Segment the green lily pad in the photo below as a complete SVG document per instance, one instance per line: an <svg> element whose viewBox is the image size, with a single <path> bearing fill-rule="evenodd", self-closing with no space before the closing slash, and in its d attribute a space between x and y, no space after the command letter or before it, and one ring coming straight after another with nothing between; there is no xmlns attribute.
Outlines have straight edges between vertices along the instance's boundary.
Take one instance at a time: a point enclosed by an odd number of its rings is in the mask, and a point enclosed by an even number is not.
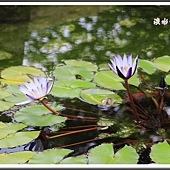
<svg viewBox="0 0 170 170"><path fill-rule="evenodd" d="M3 98L13 95L9 92L7 92L0 90L0 98L3 99Z"/></svg>
<svg viewBox="0 0 170 170"><path fill-rule="evenodd" d="M24 81L28 81L31 79L27 76L28 74L36 76L42 75L43 76L46 74L40 70L33 67L21 66L13 66L8 68L7 68L3 70L2 69L1 76L2 77L1 81L8 84L23 84Z"/></svg>
<svg viewBox="0 0 170 170"><path fill-rule="evenodd" d="M98 68L97 65L96 65L92 63L87 61L77 60L64 60L65 64L68 65L80 67L84 67L88 69L90 71L97 71Z"/></svg>
<svg viewBox="0 0 170 170"><path fill-rule="evenodd" d="M50 150L46 150L42 152L39 152L30 159L28 163L31 164L55 164L60 162L65 156L71 152L71 150L67 149L48 149Z"/></svg>
<svg viewBox="0 0 170 170"><path fill-rule="evenodd" d="M99 71L101 72L97 72L94 76L94 80L99 86L107 88L113 90L125 90L124 86L122 85L121 81L124 81L116 75L111 71Z"/></svg>
<svg viewBox="0 0 170 170"><path fill-rule="evenodd" d="M159 57L158 58L154 60L154 65L155 63L156 68L162 71L168 72L170 69L170 64L169 66L170 60L170 56L166 55L165 56Z"/></svg>
<svg viewBox="0 0 170 170"><path fill-rule="evenodd" d="M0 122L0 139L4 138L10 134L15 133L19 130L20 130L26 127L27 126L21 123L6 123Z"/></svg>
<svg viewBox="0 0 170 170"><path fill-rule="evenodd" d="M119 150L119 151L115 153L114 158L114 159L113 163L116 164L137 164L139 157L139 155L137 154L135 149L130 146L125 145L124 147Z"/></svg>
<svg viewBox="0 0 170 170"><path fill-rule="evenodd" d="M165 81L168 86L169 84L170 86L170 74L168 74L167 76L166 74Z"/></svg>
<svg viewBox="0 0 170 170"><path fill-rule="evenodd" d="M139 77L138 79L138 74L136 72L128 81L128 83L135 86L139 86L140 82Z"/></svg>
<svg viewBox="0 0 170 170"><path fill-rule="evenodd" d="M0 107L1 105L0 110L0 111L4 111L9 109L14 106L14 103L4 101L0 101Z"/></svg>
<svg viewBox="0 0 170 170"><path fill-rule="evenodd" d="M144 60L140 59L138 65L138 67L142 68L145 72L149 74L153 74L156 70L155 64L154 63L147 60Z"/></svg>
<svg viewBox="0 0 170 170"><path fill-rule="evenodd" d="M113 159L114 155L113 146L112 144L102 144L90 150L88 154L88 160L89 164L113 164Z"/></svg>
<svg viewBox="0 0 170 170"><path fill-rule="evenodd" d="M59 123L65 122L67 118L60 116L52 114L47 108L42 105L33 105L35 106L31 106L21 109L19 112L18 110L14 116L14 118L17 122L21 122L27 125L32 126L48 126L53 125ZM57 108L52 108L55 110L57 110Z"/></svg>
<svg viewBox="0 0 170 170"><path fill-rule="evenodd" d="M136 164L138 160L139 157L135 150L135 149L130 146L125 146L119 150L114 154L113 145L111 144L102 144L90 150L88 155L89 164Z"/></svg>
<svg viewBox="0 0 170 170"><path fill-rule="evenodd" d="M64 159L59 163L61 164L87 164L87 160L88 161L86 156L85 155L81 155L79 156L73 157L69 157Z"/></svg>
<svg viewBox="0 0 170 170"><path fill-rule="evenodd" d="M79 67L67 65L63 65L65 66L56 67L56 68L53 73L53 74L57 80L69 80L67 81L72 80L81 79L87 81L91 81L93 77L93 72L90 72L87 68L83 67Z"/></svg>
<svg viewBox="0 0 170 170"><path fill-rule="evenodd" d="M93 83L82 80L72 80L68 81L64 80L66 81L62 80L64 81L56 81L54 84L53 88L51 92L52 95L59 97L72 98L79 97L80 93L82 89L91 88L95 87L95 83L94 85Z"/></svg>
<svg viewBox="0 0 170 170"><path fill-rule="evenodd" d="M6 137L0 140L0 148L10 148L26 144L33 140L37 138L40 132L38 131L30 131L28 132L18 132L14 134L10 134Z"/></svg>
<svg viewBox="0 0 170 170"><path fill-rule="evenodd" d="M30 158L36 154L36 152L26 151L22 151L24 152L18 152L7 154L0 154L0 164L23 164L27 162Z"/></svg>
<svg viewBox="0 0 170 170"><path fill-rule="evenodd" d="M5 87L1 92L0 90L0 95L2 91L2 93L6 93L9 95L3 96L2 95L3 100L10 102L15 104L18 103L28 100L28 99L24 94L19 91L18 86L17 84L8 84L7 87Z"/></svg>
<svg viewBox="0 0 170 170"><path fill-rule="evenodd" d="M110 98L114 100L115 101L114 105L120 104L122 101L121 97L113 92L109 91L110 90L105 90L94 88L92 89L90 89L82 90L80 96L82 100L88 103L96 105L96 104L98 105L102 105L102 101L108 98Z"/></svg>
<svg viewBox="0 0 170 170"><path fill-rule="evenodd" d="M166 142L168 141L163 141L165 142L162 142L155 144L151 147L151 151L150 156L153 161L158 164L170 164L170 158L169 160L170 154L170 145Z"/></svg>

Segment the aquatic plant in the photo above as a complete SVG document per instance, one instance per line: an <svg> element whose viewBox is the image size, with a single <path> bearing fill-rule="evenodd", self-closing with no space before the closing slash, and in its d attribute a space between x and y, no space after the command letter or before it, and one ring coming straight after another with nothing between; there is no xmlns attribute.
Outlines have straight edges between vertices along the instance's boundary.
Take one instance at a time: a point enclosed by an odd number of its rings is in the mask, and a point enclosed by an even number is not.
<svg viewBox="0 0 170 170"><path fill-rule="evenodd" d="M111 64L108 64L108 65L113 72L117 75L124 80L127 91L129 98L130 101L132 106L133 111L135 115L135 119L136 121L140 121L139 116L136 109L133 98L132 94L131 94L128 82L128 79L132 77L134 75L137 68L138 62L138 55L135 59L132 65L132 56L133 55L129 54L128 55L124 54L123 60L119 54L118 55L113 57L110 61L111 61Z"/></svg>

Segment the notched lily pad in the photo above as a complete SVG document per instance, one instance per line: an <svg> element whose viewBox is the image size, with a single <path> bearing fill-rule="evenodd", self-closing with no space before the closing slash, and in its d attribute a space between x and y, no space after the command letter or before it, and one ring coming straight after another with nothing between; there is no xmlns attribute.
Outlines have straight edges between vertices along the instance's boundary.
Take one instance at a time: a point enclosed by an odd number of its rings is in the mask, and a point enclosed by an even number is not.
<svg viewBox="0 0 170 170"><path fill-rule="evenodd" d="M114 160L113 163L116 164L137 164L139 157L139 156L134 148L130 146L125 145L125 146L116 152L114 156Z"/></svg>
<svg viewBox="0 0 170 170"><path fill-rule="evenodd" d="M155 144L151 147L151 151L150 156L153 161L158 164L170 164L170 158L169 160L170 152L170 145L166 142L168 141L163 141L165 142L162 142Z"/></svg>

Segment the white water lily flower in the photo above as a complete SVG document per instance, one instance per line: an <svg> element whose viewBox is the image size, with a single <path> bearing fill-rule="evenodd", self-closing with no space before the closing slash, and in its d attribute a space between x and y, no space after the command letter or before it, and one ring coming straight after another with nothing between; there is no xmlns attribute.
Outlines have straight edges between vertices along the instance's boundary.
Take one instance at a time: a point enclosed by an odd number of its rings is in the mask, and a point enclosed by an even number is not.
<svg viewBox="0 0 170 170"><path fill-rule="evenodd" d="M123 59L122 58L118 53L118 55L113 57L110 61L111 61L111 64L108 64L108 65L113 72L121 78L125 80L126 80L133 76L137 68L138 62L138 57L137 55L132 65L132 55L130 54L126 55L125 53Z"/></svg>
<svg viewBox="0 0 170 170"><path fill-rule="evenodd" d="M35 77L37 76L33 76L29 77L31 78L30 82L25 82L25 85L19 85L19 91L26 95L29 99L28 101L23 102L16 104L19 105L29 103L35 100L43 100L46 96L47 95L49 94L53 86L54 82L54 78L49 78L41 76Z"/></svg>

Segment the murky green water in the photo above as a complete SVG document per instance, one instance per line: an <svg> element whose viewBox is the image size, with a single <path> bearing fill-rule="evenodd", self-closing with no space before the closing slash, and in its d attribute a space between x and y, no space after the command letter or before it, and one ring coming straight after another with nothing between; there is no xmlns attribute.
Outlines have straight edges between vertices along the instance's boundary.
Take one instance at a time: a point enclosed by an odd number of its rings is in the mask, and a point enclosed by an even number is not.
<svg viewBox="0 0 170 170"><path fill-rule="evenodd" d="M25 8L28 16L26 20L22 21L18 21L19 19L15 21L8 18L7 22L2 21L0 27L2 31L0 33L0 50L3 51L0 56L1 62L1 69L15 65L29 65L38 67L48 71L53 70L54 66L60 63L64 59L81 59L95 62L96 64L106 63L112 55L119 53L131 53L136 56L137 55L143 59L152 59L170 53L169 42L170 26L169 22L166 24L163 20L170 18L169 10L170 6L131 6L125 5L127 6L30 6L28 10L26 5L20 8ZM154 18L160 18L160 25L154 25ZM21 16L20 10L17 15ZM8 52L9 54L4 55L4 52Z"/></svg>

